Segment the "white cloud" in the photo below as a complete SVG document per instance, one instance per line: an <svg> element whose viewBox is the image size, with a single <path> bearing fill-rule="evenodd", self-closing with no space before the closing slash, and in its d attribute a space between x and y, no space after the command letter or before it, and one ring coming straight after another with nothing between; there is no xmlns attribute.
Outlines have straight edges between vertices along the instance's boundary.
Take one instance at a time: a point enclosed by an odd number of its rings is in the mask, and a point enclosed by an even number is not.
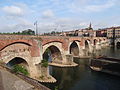
<svg viewBox="0 0 120 90"><path fill-rule="evenodd" d="M102 3L101 4L102 0L101 2L99 1L100 0L96 1L96 3L91 4L89 3L94 1L95 2L95 0L84 0L86 1L80 0L75 0L74 3L73 1L69 7L72 12L76 12L80 11L85 12L98 12L103 11L114 6L116 2L116 0L107 0ZM85 3L81 5L80 3L82 3L80 2Z"/></svg>
<svg viewBox="0 0 120 90"><path fill-rule="evenodd" d="M0 24L1 24L0 31L1 32L15 32L20 31L31 28L32 29L34 29L33 23L29 18L31 17L31 13L33 13L33 10L28 7L29 6L23 3L14 3L13 5L9 6L5 6L1 8L3 15L4 16L0 16L0 21L1 19ZM3 21L5 22L2 22Z"/></svg>
<svg viewBox="0 0 120 90"><path fill-rule="evenodd" d="M23 15L24 11L19 7L15 6L6 6L1 9L8 14L13 15Z"/></svg>
<svg viewBox="0 0 120 90"><path fill-rule="evenodd" d="M116 2L115 2L116 0L76 0L37 0L27 3L23 1L23 3L19 3L15 2L11 4L13 5L8 6L4 6L1 10L5 12L0 14L4 16L4 18L0 17L1 23L0 21L1 28L0 26L0 31L5 31L5 32L9 31L12 32L24 30L30 28L34 30L35 28L35 26L33 26L34 21L38 20L38 27L39 33L48 32L50 32L54 30L59 31L69 31L75 29L85 28L89 26L90 21L92 21L94 26L98 28L106 27L112 25L113 23L117 24L118 23L119 25L120 20L116 19L116 17L113 19L109 18L109 20L107 20L105 19L107 15L104 16L104 14L102 11L109 9L108 10L109 14L113 13L114 12L109 12L110 8L114 6L115 6ZM98 17L99 17L96 12L102 12L99 14L101 15L99 19ZM92 17L94 13L95 13L96 16L94 18ZM103 19L104 19L104 21L100 21ZM70 12L71 10L72 12L72 13ZM107 16L110 17L110 15ZM28 4L31 3L33 4ZM113 22L108 22L111 21ZM5 5L7 5L6 3ZM4 13L6 13L5 15ZM3 21L5 22L2 22Z"/></svg>
<svg viewBox="0 0 120 90"><path fill-rule="evenodd" d="M25 22L21 23L13 24L4 25L0 28L0 32L15 32L22 31L27 29L31 29L34 30L34 29L33 25L32 25L28 23L23 23Z"/></svg>
<svg viewBox="0 0 120 90"><path fill-rule="evenodd" d="M50 10L47 10L42 13L42 17L45 18L49 18L54 17L54 15L53 11L49 9Z"/></svg>
<svg viewBox="0 0 120 90"><path fill-rule="evenodd" d="M101 5L90 5L84 8L85 11L94 11L92 12L96 11L94 12L102 11L106 9L110 8L115 5L114 4L112 1L110 1L106 3Z"/></svg>
<svg viewBox="0 0 120 90"><path fill-rule="evenodd" d="M88 26L88 22L81 22L79 25L82 27L87 27Z"/></svg>

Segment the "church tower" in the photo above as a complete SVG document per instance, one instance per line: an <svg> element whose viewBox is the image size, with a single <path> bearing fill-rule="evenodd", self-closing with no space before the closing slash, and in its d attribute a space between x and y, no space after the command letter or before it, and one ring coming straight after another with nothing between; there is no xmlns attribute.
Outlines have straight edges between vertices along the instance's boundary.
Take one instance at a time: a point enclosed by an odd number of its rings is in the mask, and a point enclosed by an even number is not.
<svg viewBox="0 0 120 90"><path fill-rule="evenodd" d="M90 24L88 28L89 30L93 30L92 27L91 21Z"/></svg>

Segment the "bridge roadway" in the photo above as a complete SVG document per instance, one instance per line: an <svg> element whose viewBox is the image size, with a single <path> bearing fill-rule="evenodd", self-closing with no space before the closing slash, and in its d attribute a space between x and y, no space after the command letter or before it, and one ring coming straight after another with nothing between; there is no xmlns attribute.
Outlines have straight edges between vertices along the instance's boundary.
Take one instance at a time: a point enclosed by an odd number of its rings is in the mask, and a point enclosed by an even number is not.
<svg viewBox="0 0 120 90"><path fill-rule="evenodd" d="M44 76L45 81L48 82L55 82L56 80L49 75L49 71L48 68L43 67L41 61L44 59L49 59L45 57L47 56L45 55L49 55L48 52L49 51L52 61L48 62L52 65L59 66L63 66L67 67L71 66L75 66L78 65L73 62L73 57L81 57L86 56L86 52L85 52L87 49L87 54L93 52L93 50L99 50L104 47L108 46L109 42L107 38L103 37L73 37L55 36L41 36L17 35L0 35L0 61L6 63L6 64L11 63L12 63L12 61L16 62L13 64L21 64L25 66L29 72L30 73L30 77L40 80L40 77ZM17 62L14 61L16 60ZM17 61L18 60L20 61Z"/></svg>

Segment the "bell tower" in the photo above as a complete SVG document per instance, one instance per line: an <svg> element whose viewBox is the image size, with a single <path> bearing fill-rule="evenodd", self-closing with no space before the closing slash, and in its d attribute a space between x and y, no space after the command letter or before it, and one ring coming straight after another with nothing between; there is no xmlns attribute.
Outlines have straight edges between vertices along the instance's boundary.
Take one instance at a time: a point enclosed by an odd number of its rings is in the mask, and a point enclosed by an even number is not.
<svg viewBox="0 0 120 90"><path fill-rule="evenodd" d="M91 21L88 28L90 31L92 29L93 31Z"/></svg>

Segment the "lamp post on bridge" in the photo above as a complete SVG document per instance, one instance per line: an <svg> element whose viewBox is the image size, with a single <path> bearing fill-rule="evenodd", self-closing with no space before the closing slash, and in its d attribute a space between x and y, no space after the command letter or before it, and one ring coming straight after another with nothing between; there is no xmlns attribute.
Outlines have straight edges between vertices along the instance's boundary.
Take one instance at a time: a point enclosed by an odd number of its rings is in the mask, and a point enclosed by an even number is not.
<svg viewBox="0 0 120 90"><path fill-rule="evenodd" d="M37 21L33 24L35 25L35 31L36 29L35 33L36 31L36 36L38 36L38 25Z"/></svg>

